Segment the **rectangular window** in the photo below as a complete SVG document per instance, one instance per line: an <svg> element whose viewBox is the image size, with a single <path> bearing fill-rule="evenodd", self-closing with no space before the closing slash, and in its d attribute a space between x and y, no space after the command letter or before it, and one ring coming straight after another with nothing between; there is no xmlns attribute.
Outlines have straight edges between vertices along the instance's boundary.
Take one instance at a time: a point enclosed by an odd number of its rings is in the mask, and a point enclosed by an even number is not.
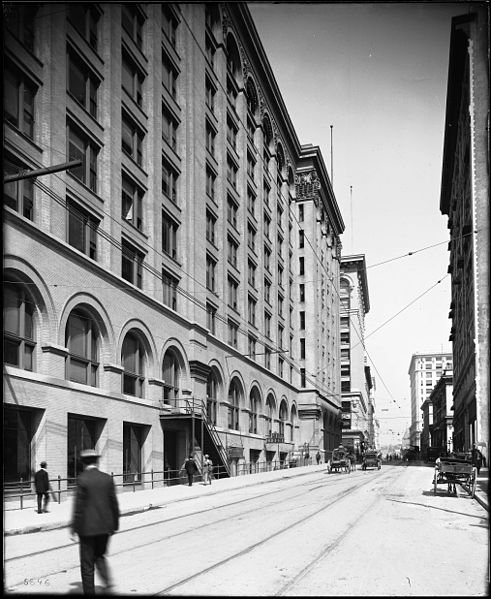
<svg viewBox="0 0 491 599"><path fill-rule="evenodd" d="M99 224L99 220L94 217L87 211L74 202L67 199L68 217L68 243L94 260L97 260L97 231Z"/></svg>
<svg viewBox="0 0 491 599"><path fill-rule="evenodd" d="M130 179L123 175L122 180L122 218L134 226L139 230L142 230L143 226L142 218L143 206L143 196L144 192Z"/></svg>
<svg viewBox="0 0 491 599"><path fill-rule="evenodd" d="M271 369L271 349L267 347L265 347L265 368L270 369Z"/></svg>
<svg viewBox="0 0 491 599"><path fill-rule="evenodd" d="M206 57L212 69L214 68L215 56L215 48L213 43L208 35L206 35L205 44L205 49Z"/></svg>
<svg viewBox="0 0 491 599"><path fill-rule="evenodd" d="M305 338L300 338L300 359L305 359Z"/></svg>
<svg viewBox="0 0 491 599"><path fill-rule="evenodd" d="M280 295L278 295L278 314L281 316L283 316L284 303L284 298Z"/></svg>
<svg viewBox="0 0 491 599"><path fill-rule="evenodd" d="M70 50L67 55L68 65L68 74L67 81L69 94L87 111L89 112L92 117L97 118L97 92L99 85L99 81L91 71L88 66L84 64L81 60L76 57L74 51Z"/></svg>
<svg viewBox="0 0 491 599"><path fill-rule="evenodd" d="M306 386L306 372L305 368L300 368L300 380L301 378L300 384L301 388L305 388Z"/></svg>
<svg viewBox="0 0 491 599"><path fill-rule="evenodd" d="M350 333L348 332L341 332L340 334L340 338L341 344L349 344L350 342Z"/></svg>
<svg viewBox="0 0 491 599"><path fill-rule="evenodd" d="M170 164L163 160L162 161L162 191L165 196L174 203L177 204L178 199L177 194L178 174Z"/></svg>
<svg viewBox="0 0 491 599"><path fill-rule="evenodd" d="M248 114L247 121L247 129L248 139L252 142L250 143L254 143L254 135L256 127L255 124L250 116Z"/></svg>
<svg viewBox="0 0 491 599"><path fill-rule="evenodd" d="M237 267L237 258L238 244L233 238L229 237L228 238L228 262L235 267Z"/></svg>
<svg viewBox="0 0 491 599"><path fill-rule="evenodd" d="M177 151L177 141L178 123L177 121L166 107L162 104L162 136L165 142L175 151Z"/></svg>
<svg viewBox="0 0 491 599"><path fill-rule="evenodd" d="M130 4L123 3L121 6L122 10L122 27L141 51L143 47L143 39L142 32L144 19L137 9Z"/></svg>
<svg viewBox="0 0 491 599"><path fill-rule="evenodd" d="M249 224L248 225L248 247L253 251L255 251L255 247L256 233L255 229Z"/></svg>
<svg viewBox="0 0 491 599"><path fill-rule="evenodd" d="M208 211L206 213L206 239L210 242L215 245L216 229L216 224L217 220L214 214Z"/></svg>
<svg viewBox="0 0 491 599"><path fill-rule="evenodd" d="M143 254L140 252L133 246L124 240L122 240L122 277L129 282L141 289L142 285L143 259Z"/></svg>
<svg viewBox="0 0 491 599"><path fill-rule="evenodd" d="M256 325L256 301L250 295L248 298L248 323L254 326Z"/></svg>
<svg viewBox="0 0 491 599"><path fill-rule="evenodd" d="M231 199L233 198L228 197L227 204L227 219L230 224L236 228L237 226L237 217L238 207L236 203Z"/></svg>
<svg viewBox="0 0 491 599"><path fill-rule="evenodd" d="M247 172L251 180L254 181L255 177L255 161L251 154L247 152Z"/></svg>
<svg viewBox="0 0 491 599"><path fill-rule="evenodd" d="M22 180L14 181L4 184L4 204L23 215L26 218L33 220L34 188L34 178L27 178ZM4 159L4 176L17 174L21 171L25 170L26 166Z"/></svg>
<svg viewBox="0 0 491 599"><path fill-rule="evenodd" d="M277 342L279 347L282 348L283 346L283 339L284 327L280 325L278 325L278 337Z"/></svg>
<svg viewBox="0 0 491 599"><path fill-rule="evenodd" d="M176 48L177 38L178 21L177 20L169 6L163 3L161 4L162 10L162 29L165 35L173 47Z"/></svg>
<svg viewBox="0 0 491 599"><path fill-rule="evenodd" d="M130 117L124 112L122 112L122 150L140 166L142 165L143 158L142 153L143 133Z"/></svg>
<svg viewBox="0 0 491 599"><path fill-rule="evenodd" d="M216 308L212 305L207 303L206 309L207 311L207 327L212 335L216 333L216 312L217 312Z"/></svg>
<svg viewBox="0 0 491 599"><path fill-rule="evenodd" d="M234 189L236 189L237 185L237 175L238 169L234 162L229 158L228 160L227 158L227 179Z"/></svg>
<svg viewBox="0 0 491 599"><path fill-rule="evenodd" d="M249 212L254 216L255 215L255 211L256 197L253 191L248 187L247 194L247 203Z"/></svg>
<svg viewBox="0 0 491 599"><path fill-rule="evenodd" d="M255 360L256 358L256 345L257 341L254 337L250 336L248 338L248 357L249 357Z"/></svg>
<svg viewBox="0 0 491 599"><path fill-rule="evenodd" d="M227 140L230 145L234 150L236 149L237 139L237 129L235 125L231 119L227 119Z"/></svg>
<svg viewBox="0 0 491 599"><path fill-rule="evenodd" d="M215 141L216 133L210 124L210 123L206 122L206 147L209 153L213 156L215 155Z"/></svg>
<svg viewBox="0 0 491 599"><path fill-rule="evenodd" d="M345 349L341 349L341 353L340 356L342 361L351 359L350 358L350 350L346 348Z"/></svg>
<svg viewBox="0 0 491 599"><path fill-rule="evenodd" d="M304 230L299 230L299 248L304 248L305 237L304 236Z"/></svg>
<svg viewBox="0 0 491 599"><path fill-rule="evenodd" d="M8 18L4 16L4 24L13 35L19 39L30 52L34 52L35 30L35 20L39 5L36 3L10 3Z"/></svg>
<svg viewBox="0 0 491 599"><path fill-rule="evenodd" d="M132 484L136 483L141 484L142 480L142 452L144 433L144 427L129 423L123 422L123 484Z"/></svg>
<svg viewBox="0 0 491 599"><path fill-rule="evenodd" d="M98 45L98 30L99 14L93 5L81 2L83 3L68 3L68 17L73 26L79 33L90 45L93 49L97 51Z"/></svg>
<svg viewBox="0 0 491 599"><path fill-rule="evenodd" d="M34 139L34 101L37 88L27 78L13 70L6 68L4 75L4 114L5 120L14 126L31 139Z"/></svg>
<svg viewBox="0 0 491 599"><path fill-rule="evenodd" d="M283 273L284 271L282 267L278 265L278 271L277 269L278 275L278 284L279 286L283 286Z"/></svg>
<svg viewBox="0 0 491 599"><path fill-rule="evenodd" d="M237 99L238 94L236 85L232 78L229 76L227 76L227 97L230 104L234 111L235 111L236 107Z"/></svg>
<svg viewBox="0 0 491 599"><path fill-rule="evenodd" d="M248 263L248 282L251 286L255 288L256 280L256 266L253 262L249 260Z"/></svg>
<svg viewBox="0 0 491 599"><path fill-rule="evenodd" d="M342 364L341 367L341 376L344 377L349 377L350 375L350 364Z"/></svg>
<svg viewBox="0 0 491 599"><path fill-rule="evenodd" d="M68 172L77 178L94 192L97 192L97 158L99 149L95 144L90 141L87 135L69 121L67 121L68 157L68 161L81 160L82 165L71 169Z"/></svg>
<svg viewBox="0 0 491 599"><path fill-rule="evenodd" d="M299 314L299 322L300 330L305 330L305 311L300 311Z"/></svg>
<svg viewBox="0 0 491 599"><path fill-rule="evenodd" d="M177 312L177 289L179 281L173 276L169 274L162 270L163 299L163 303Z"/></svg>
<svg viewBox="0 0 491 599"><path fill-rule="evenodd" d="M301 276L305 274L305 259L304 257L300 257L299 260L299 275Z"/></svg>
<svg viewBox="0 0 491 599"><path fill-rule="evenodd" d="M305 286L304 284L300 284L299 287L299 300L300 302L304 302L305 300Z"/></svg>
<svg viewBox="0 0 491 599"><path fill-rule="evenodd" d="M234 309L234 310L238 310L238 283L233 279L229 277L228 280L228 306Z"/></svg>
<svg viewBox="0 0 491 599"><path fill-rule="evenodd" d="M264 268L268 270L269 271L271 271L271 253L269 249L265 245L264 250Z"/></svg>
<svg viewBox="0 0 491 599"><path fill-rule="evenodd" d="M235 348L237 348L238 344L238 326L234 321L230 320L228 322L228 343L234 347Z"/></svg>
<svg viewBox="0 0 491 599"><path fill-rule="evenodd" d="M298 210L299 218L298 217L299 222L303 222L304 220L304 205L302 204L298 206Z"/></svg>
<svg viewBox="0 0 491 599"><path fill-rule="evenodd" d="M264 317L264 330L266 337L271 338L271 316L269 313L265 312Z"/></svg>
<svg viewBox="0 0 491 599"><path fill-rule="evenodd" d="M266 180L264 180L263 185L263 196L264 202L266 206L269 206L269 201L270 187Z"/></svg>
<svg viewBox="0 0 491 599"><path fill-rule="evenodd" d="M168 214L162 211L162 251L174 259L177 259L177 237L179 225L174 219L170 218Z"/></svg>
<svg viewBox="0 0 491 599"><path fill-rule="evenodd" d="M123 51L122 58L122 87L137 104L141 107L143 102L142 86L143 84L144 76L129 56Z"/></svg>
<svg viewBox="0 0 491 599"><path fill-rule="evenodd" d="M206 286L209 291L215 292L215 280L216 262L209 256L207 256L206 263Z"/></svg>
<svg viewBox="0 0 491 599"><path fill-rule="evenodd" d="M211 112L214 112L215 106L215 100L216 90L212 83L211 82L207 77L205 81L206 100L206 104L208 108L209 108Z"/></svg>
<svg viewBox="0 0 491 599"><path fill-rule="evenodd" d="M215 200L215 185L216 177L212 170L211 169L207 167L206 172L206 192L209 197L214 200Z"/></svg>
<svg viewBox="0 0 491 599"><path fill-rule="evenodd" d="M264 281L264 299L267 303L271 303L271 284L269 280L265 278Z"/></svg>
<svg viewBox="0 0 491 599"><path fill-rule="evenodd" d="M163 54L162 57L162 83L165 88L169 93L173 99L177 99L177 85L178 73L176 69L167 56Z"/></svg>

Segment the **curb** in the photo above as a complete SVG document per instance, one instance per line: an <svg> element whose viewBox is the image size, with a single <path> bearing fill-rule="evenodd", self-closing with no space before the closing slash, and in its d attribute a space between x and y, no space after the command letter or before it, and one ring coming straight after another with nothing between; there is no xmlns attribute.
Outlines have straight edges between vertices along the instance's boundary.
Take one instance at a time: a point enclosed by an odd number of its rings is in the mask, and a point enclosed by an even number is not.
<svg viewBox="0 0 491 599"><path fill-rule="evenodd" d="M13 528L9 530L4 530L4 537L17 535L34 533L51 530L61 529L69 527L69 521L58 521L44 524L27 525L21 528ZM157 509L167 504L187 501L196 499L199 496L190 496L188 497L168 498L158 503L149 503L139 506L124 508L120 509L120 517L129 516L148 511ZM264 480L260 481L251 481L230 489L215 490L207 495L214 495L242 488L262 485L275 480L280 480L288 478L305 476L312 473L312 470L298 474L290 475L286 474L275 479Z"/></svg>

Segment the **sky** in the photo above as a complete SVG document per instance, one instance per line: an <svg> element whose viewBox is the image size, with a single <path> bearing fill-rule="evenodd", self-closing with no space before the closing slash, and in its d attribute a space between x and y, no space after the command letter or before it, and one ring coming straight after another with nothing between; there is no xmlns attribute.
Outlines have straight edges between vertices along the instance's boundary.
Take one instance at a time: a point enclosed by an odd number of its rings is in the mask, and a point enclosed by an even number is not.
<svg viewBox="0 0 491 599"><path fill-rule="evenodd" d="M449 311L450 289L447 218L439 211L451 19L468 11L473 2L353 3L275 3L261 2L248 5L300 143L319 145L329 174L331 169L334 192L345 226L342 255L365 254L370 308L365 320L368 362L376 385L376 411L382 429L401 433L410 425L410 388L408 370L413 353L451 352Z"/></svg>

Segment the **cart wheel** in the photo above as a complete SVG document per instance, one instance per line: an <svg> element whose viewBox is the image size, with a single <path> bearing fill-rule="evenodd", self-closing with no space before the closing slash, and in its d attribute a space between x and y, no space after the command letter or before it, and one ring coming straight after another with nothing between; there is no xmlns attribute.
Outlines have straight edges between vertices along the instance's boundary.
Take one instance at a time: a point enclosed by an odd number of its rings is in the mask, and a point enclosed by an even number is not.
<svg viewBox="0 0 491 599"><path fill-rule="evenodd" d="M473 497L474 499L477 482L477 468L475 467L474 466L473 470L470 483L470 492L472 499Z"/></svg>

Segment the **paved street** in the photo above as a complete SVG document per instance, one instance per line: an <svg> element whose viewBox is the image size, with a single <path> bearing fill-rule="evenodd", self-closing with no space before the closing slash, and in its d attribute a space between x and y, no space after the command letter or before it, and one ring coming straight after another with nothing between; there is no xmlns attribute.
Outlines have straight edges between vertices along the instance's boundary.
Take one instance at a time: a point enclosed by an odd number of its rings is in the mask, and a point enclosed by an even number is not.
<svg viewBox="0 0 491 599"><path fill-rule="evenodd" d="M324 468L286 472L286 477L265 476L263 482L252 484L235 488L219 481L206 488L198 486L189 489L187 500L169 502L146 511L122 518L120 532L111 539L109 559L116 586L115 592L120 594L215 595L225 596L312 595L487 596L488 512L461 489L457 498L448 496L443 488L435 497L431 486L432 469L424 466L384 466L382 470L358 471L348 474L327 474ZM35 533L7 536L5 540L5 590L14 593L77 593L81 590L77 545L70 542L66 527Z"/></svg>

